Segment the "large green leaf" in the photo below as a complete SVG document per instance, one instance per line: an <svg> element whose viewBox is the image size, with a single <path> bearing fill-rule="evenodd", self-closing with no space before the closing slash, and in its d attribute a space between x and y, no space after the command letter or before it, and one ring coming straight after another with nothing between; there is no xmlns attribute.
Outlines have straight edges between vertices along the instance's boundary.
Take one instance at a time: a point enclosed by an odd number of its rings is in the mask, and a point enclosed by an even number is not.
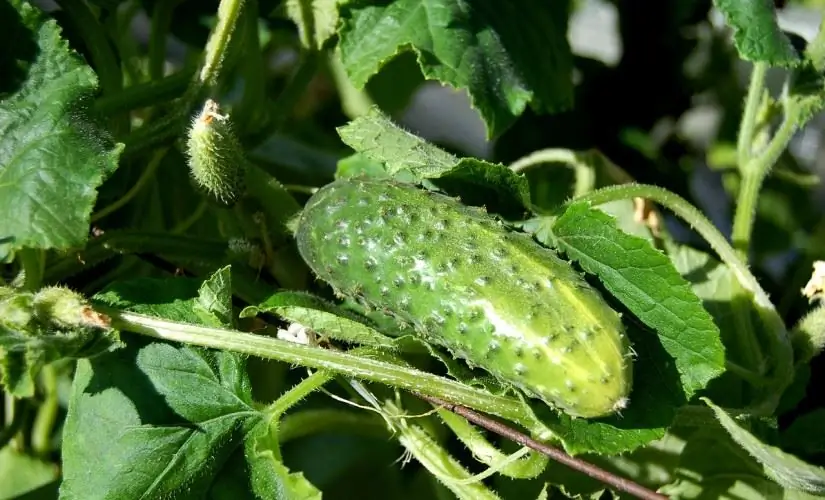
<svg viewBox="0 0 825 500"><path fill-rule="evenodd" d="M64 481L61 487L61 498L228 498L227 491L235 498L261 499L270 497L273 491L281 492L280 498L306 498L294 495L296 489L307 492L312 486L299 482L300 476L280 474L287 469L259 463L267 454L260 428L268 421L252 402L250 386L243 357L235 354L128 337L127 347L111 355L78 363L64 433ZM211 322L223 316L229 291L225 270L220 270L204 283L183 278L169 280L141 279L113 285L94 298L107 305L167 319L203 325L205 316ZM107 464L103 467L88 467L91 463Z"/></svg>
<svg viewBox="0 0 825 500"><path fill-rule="evenodd" d="M287 15L297 24L302 45L309 48L318 50L323 48L328 39L335 35L335 30L338 20L337 0L286 0Z"/></svg>
<svg viewBox="0 0 825 500"><path fill-rule="evenodd" d="M710 426L699 430L691 434L679 458L679 463L676 469L674 481L658 490L670 498L688 499L753 500L794 498L783 494L782 488L765 477L759 465L740 448L717 426Z"/></svg>
<svg viewBox="0 0 825 500"><path fill-rule="evenodd" d="M597 275L607 289L644 323L657 331L663 347L673 359L682 381L685 393L689 398L725 370L725 355L718 328L688 283L676 270L667 256L652 247L649 241L623 232L617 228L614 219L602 211L590 208L586 203L573 203L556 222L552 229L556 244L588 272Z"/></svg>
<svg viewBox="0 0 825 500"><path fill-rule="evenodd" d="M572 59L567 40L567 2L548 3L537 0L523 0L519 2L448 0L358 0L344 3L341 8L340 47L342 63L355 86L362 87L386 63L404 49L414 51L424 76L468 91L473 105L484 119L490 137L499 135L530 105L537 110L550 112L569 107L572 99Z"/></svg>
<svg viewBox="0 0 825 500"><path fill-rule="evenodd" d="M779 28L772 0L713 0L716 7L724 13L728 24L734 31L734 41L741 58L756 62L766 62L772 65L781 66L790 66L796 64L799 60L799 56L788 38Z"/></svg>
<svg viewBox="0 0 825 500"><path fill-rule="evenodd" d="M108 134L96 124L89 114L90 99L97 87L97 77L60 35L60 30L54 20L49 20L35 8L19 0L0 3L0 26L6 39L4 59L0 59L0 74L4 74L0 89L0 214L0 236L13 236L12 248L67 248L82 245L87 239L90 214L97 196L96 189L115 168L122 146L114 144Z"/></svg>
<svg viewBox="0 0 825 500"><path fill-rule="evenodd" d="M524 209L531 207L529 186L526 178L503 165L472 158L458 158L398 126L378 109L373 107L368 113L339 128L338 132L344 142L367 159L385 164L386 173L399 179L416 182L428 181L454 195L459 195L469 204L485 204L495 210L501 210L517 218ZM371 165L361 162L346 166L348 170L384 176L384 172Z"/></svg>
<svg viewBox="0 0 825 500"><path fill-rule="evenodd" d="M0 449L0 475L3 479L0 483L0 499L19 499L26 493L33 491L59 478L59 469L57 465L25 454L15 449L11 445Z"/></svg>
<svg viewBox="0 0 825 500"><path fill-rule="evenodd" d="M719 421L733 439L737 443L764 467L765 473L783 487L819 495L825 494L825 469L809 464L798 458L775 447L761 441L733 418L724 410L705 399L706 403L711 407Z"/></svg>

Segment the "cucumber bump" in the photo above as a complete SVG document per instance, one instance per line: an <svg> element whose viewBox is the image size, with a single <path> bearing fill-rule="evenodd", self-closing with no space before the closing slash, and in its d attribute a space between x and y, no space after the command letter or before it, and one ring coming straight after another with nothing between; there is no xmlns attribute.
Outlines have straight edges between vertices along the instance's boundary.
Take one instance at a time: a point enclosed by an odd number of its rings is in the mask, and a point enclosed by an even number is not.
<svg viewBox="0 0 825 500"><path fill-rule="evenodd" d="M468 207L448 197L406 184L387 180L345 179L324 186L309 199L297 223L296 236L300 253L319 278L329 283L339 295L352 297L411 325L427 341L444 347L454 355L570 415L588 418L605 416L625 407L632 382L631 348L618 315L570 265L526 235L507 230L501 222L474 207Z"/></svg>

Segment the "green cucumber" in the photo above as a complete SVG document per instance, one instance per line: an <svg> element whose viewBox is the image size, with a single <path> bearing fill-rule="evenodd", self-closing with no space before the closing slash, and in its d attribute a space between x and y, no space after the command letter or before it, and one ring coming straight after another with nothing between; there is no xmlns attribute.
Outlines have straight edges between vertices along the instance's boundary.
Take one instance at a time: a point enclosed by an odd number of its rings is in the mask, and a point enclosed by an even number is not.
<svg viewBox="0 0 825 500"><path fill-rule="evenodd" d="M427 341L445 347L454 355L570 415L590 418L604 416L626 407L632 382L631 348L618 313L566 262L525 234L508 230L503 224L480 209L464 205L451 198L406 184L387 180L345 179L328 184L312 195L297 223L296 236L300 253L309 266L341 296L353 297L410 325Z"/></svg>

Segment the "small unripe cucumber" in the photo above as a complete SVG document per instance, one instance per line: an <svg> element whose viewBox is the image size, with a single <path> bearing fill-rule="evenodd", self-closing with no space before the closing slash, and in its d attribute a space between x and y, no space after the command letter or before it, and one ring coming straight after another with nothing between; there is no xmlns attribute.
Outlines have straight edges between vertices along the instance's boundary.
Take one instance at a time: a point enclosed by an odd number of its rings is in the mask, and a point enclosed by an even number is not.
<svg viewBox="0 0 825 500"><path fill-rule="evenodd" d="M452 354L572 416L593 417L605 416L625 407L631 386L631 349L619 317L596 291L566 262L524 234L507 230L499 221L476 208L463 205L453 199L409 185L386 180L354 179L336 181L320 189L309 200L297 225L296 237L301 255L319 277L330 284L339 295L352 296L409 324L427 341L447 348Z"/></svg>

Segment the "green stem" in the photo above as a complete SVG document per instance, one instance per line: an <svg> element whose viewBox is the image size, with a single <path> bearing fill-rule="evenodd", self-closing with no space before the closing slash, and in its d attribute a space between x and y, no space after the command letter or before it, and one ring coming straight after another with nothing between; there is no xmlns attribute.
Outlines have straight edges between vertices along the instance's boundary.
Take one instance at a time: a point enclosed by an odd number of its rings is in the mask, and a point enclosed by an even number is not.
<svg viewBox="0 0 825 500"><path fill-rule="evenodd" d="M421 465L440 481L460 500L499 500L498 496L487 488L482 481L472 482L465 482L473 477L470 473L420 426L409 424L405 419L401 418L397 422L396 429L399 441ZM393 410L390 404L383 406L387 410ZM391 412L398 416L403 416L398 412Z"/></svg>
<svg viewBox="0 0 825 500"><path fill-rule="evenodd" d="M756 62L753 65L748 92L739 131L737 145L738 165L741 171L750 160L754 143L754 136L757 125L757 117L763 96L765 79L767 72L768 64L763 62Z"/></svg>
<svg viewBox="0 0 825 500"><path fill-rule="evenodd" d="M100 80L100 86L104 95L116 92L122 89L122 75L120 66L109 41L105 35L105 30L95 17L88 5L83 0L58 0L57 3L77 27L79 35L83 38L86 47L90 54L96 73Z"/></svg>
<svg viewBox="0 0 825 500"><path fill-rule="evenodd" d="M205 327L170 321L99 306L100 312L109 315L115 328L156 338L246 354L314 368L380 383L443 398L456 403L518 422L529 422L529 417L521 403L515 399L491 394L433 374L346 352L338 352L301 345L268 337L231 330Z"/></svg>
<svg viewBox="0 0 825 500"><path fill-rule="evenodd" d="M168 150L164 148L155 152L153 156L135 184L121 197L114 202L100 210L91 216L91 222L95 222L118 210L130 202L145 186L154 176L156 171L160 165Z"/></svg>
<svg viewBox="0 0 825 500"><path fill-rule="evenodd" d="M726 370L735 374L744 380L757 387L763 387L769 384L769 380L763 376L730 360L725 361Z"/></svg>
<svg viewBox="0 0 825 500"><path fill-rule="evenodd" d="M12 417L7 422L6 426L0 431L0 450L10 443L19 433L28 415L29 406L24 400L18 400L7 394L5 404L5 410L7 417Z"/></svg>
<svg viewBox="0 0 825 500"><path fill-rule="evenodd" d="M170 75L160 78L130 86L118 92L100 97L95 101L94 110L101 115L107 115L129 111L158 104L179 97L183 94L192 78L195 71L191 68L185 68Z"/></svg>
<svg viewBox="0 0 825 500"><path fill-rule="evenodd" d="M50 450L51 439L58 414L59 404L57 374L54 366L50 364L43 367L40 376L42 381L45 398L39 407L35 418L32 433L32 448L35 453L42 456L46 456Z"/></svg>
<svg viewBox="0 0 825 500"><path fill-rule="evenodd" d="M283 126L298 100L302 96L311 80L315 76L321 57L320 53L313 51L305 51L292 77L271 107L272 111L265 124L261 130L243 142L252 149L264 141Z"/></svg>
<svg viewBox="0 0 825 500"><path fill-rule="evenodd" d="M746 261L756 212L759 192L766 177L781 155L785 151L797 128L799 119L796 107L789 107L786 111L783 121L766 148L760 155L749 160L747 164L740 166L742 180L737 200L732 233L732 240L742 261Z"/></svg>
<svg viewBox="0 0 825 500"><path fill-rule="evenodd" d="M141 52L138 48L138 43L131 30L132 22L135 17L142 9L140 2L132 1L126 3L125 7L117 10L106 23L108 35L112 40L119 55L124 71L123 86L126 87L142 80L143 76L143 69L138 62L143 58Z"/></svg>
<svg viewBox="0 0 825 500"><path fill-rule="evenodd" d="M327 371L318 371L305 378L299 383L280 396L277 400L263 412L271 416L276 416L284 414L287 410L294 406L313 392L321 388L335 377L335 374Z"/></svg>
<svg viewBox="0 0 825 500"><path fill-rule="evenodd" d="M768 389L768 394L759 407L753 408L754 412L770 414L775 408L783 391L793 379L793 354L789 336L784 323L767 294L725 238L707 218L696 208L683 198L667 190L657 186L634 184L624 184L600 189L579 198L575 201L585 201L596 205L618 200L639 197L652 200L667 208L686 222L707 241L723 262L733 273L741 287L753 295L756 308L770 335L774 355L776 359L775 365L774 382Z"/></svg>
<svg viewBox="0 0 825 500"><path fill-rule="evenodd" d="M166 58L166 43L171 25L172 21L172 15L180 0L166 0L156 3L152 13L151 24L151 33L149 43L148 55L149 63L149 76L151 81L157 80L163 77Z"/></svg>
<svg viewBox="0 0 825 500"><path fill-rule="evenodd" d="M698 233L702 236L730 269L745 288L754 294L759 305L770 310L774 309L773 305L767 295L747 267L738 258L735 251L725 238L709 220L696 208L685 199L663 188L657 186L640 184L625 184L598 189L574 200L583 201L595 205L599 205L619 200L639 197L648 199L656 202L667 208L686 222Z"/></svg>
<svg viewBox="0 0 825 500"><path fill-rule="evenodd" d="M510 169L515 172L520 173L532 167L545 163L555 163L562 164L569 167L574 170L576 180L573 197L579 197L593 190L596 182L596 172L595 167L582 160L581 155L574 151L566 149L556 148L539 150L521 158L510 165Z"/></svg>
<svg viewBox="0 0 825 500"><path fill-rule="evenodd" d="M180 234L185 232L203 216L208 207L208 203L204 198L199 204L193 212L185 219L180 222L172 228L171 233L176 234Z"/></svg>
<svg viewBox="0 0 825 500"><path fill-rule="evenodd" d="M201 96L205 90L214 87L219 79L225 55L243 5L243 0L221 0L218 10L218 22L208 40L203 62L196 81L192 81L184 94L169 113L157 120L143 126L126 138L124 151L121 156L121 161L127 161L138 156L147 150L171 142L181 133L190 115L192 106Z"/></svg>
<svg viewBox="0 0 825 500"><path fill-rule="evenodd" d="M479 429L470 423L463 417L443 408L438 408L437 412L446 425L451 429L461 442L465 444L475 458L489 467L494 467L507 461L509 457L489 442ZM526 458L509 463L497 471L503 475L518 479L528 479L538 477L546 467L549 460L547 456L532 450Z"/></svg>
<svg viewBox="0 0 825 500"><path fill-rule="evenodd" d="M266 77L265 73L266 63L261 48L258 25L259 13L257 0L248 0L243 15L243 42L244 58L240 61L243 80L243 93L234 115L235 123L241 127L239 135L243 135L251 130L257 130L263 112L261 108L266 99Z"/></svg>
<svg viewBox="0 0 825 500"><path fill-rule="evenodd" d="M199 76L200 85L207 88L215 86L219 78L225 55L244 5L244 0L221 0L218 10L217 17L218 21L207 43L203 64Z"/></svg>

